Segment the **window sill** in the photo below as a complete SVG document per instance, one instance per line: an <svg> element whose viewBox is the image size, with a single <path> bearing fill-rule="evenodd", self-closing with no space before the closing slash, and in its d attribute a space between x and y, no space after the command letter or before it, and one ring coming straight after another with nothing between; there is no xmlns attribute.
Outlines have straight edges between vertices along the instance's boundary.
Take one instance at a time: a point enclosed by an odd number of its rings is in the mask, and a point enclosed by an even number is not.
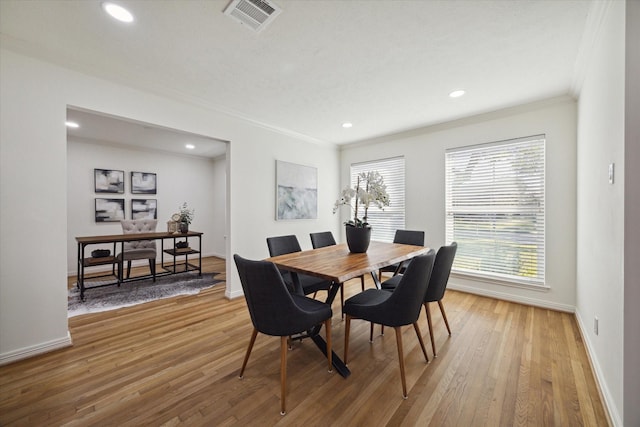
<svg viewBox="0 0 640 427"><path fill-rule="evenodd" d="M521 282L517 281L505 280L500 279L493 276L488 276L477 274L458 272L451 270L451 276L457 278L498 285L502 286L506 286L537 291L543 292L547 292L552 288L545 284L534 284L523 281Z"/></svg>

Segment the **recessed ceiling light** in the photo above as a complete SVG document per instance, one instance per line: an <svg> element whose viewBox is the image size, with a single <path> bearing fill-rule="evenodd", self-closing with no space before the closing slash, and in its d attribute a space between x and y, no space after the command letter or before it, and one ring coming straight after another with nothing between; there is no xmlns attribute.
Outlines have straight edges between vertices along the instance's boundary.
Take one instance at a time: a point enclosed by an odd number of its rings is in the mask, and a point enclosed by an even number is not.
<svg viewBox="0 0 640 427"><path fill-rule="evenodd" d="M66 121L65 124L67 127L72 128L79 128L79 124L75 122L70 121Z"/></svg>
<svg viewBox="0 0 640 427"><path fill-rule="evenodd" d="M454 90L456 91L452 91L449 95L449 97L454 98L460 97L464 95L465 93L465 91L463 90Z"/></svg>
<svg viewBox="0 0 640 427"><path fill-rule="evenodd" d="M186 148L190 150L191 150L195 149L195 145L191 144L186 144L185 147Z"/></svg>
<svg viewBox="0 0 640 427"><path fill-rule="evenodd" d="M132 14L126 9L116 4L108 2L104 2L102 5L103 9L111 16L116 19L122 22L128 23L133 22L134 18Z"/></svg>
<svg viewBox="0 0 640 427"><path fill-rule="evenodd" d="M346 122L342 124L342 127L345 128L350 128L354 125L353 124L349 122Z"/></svg>

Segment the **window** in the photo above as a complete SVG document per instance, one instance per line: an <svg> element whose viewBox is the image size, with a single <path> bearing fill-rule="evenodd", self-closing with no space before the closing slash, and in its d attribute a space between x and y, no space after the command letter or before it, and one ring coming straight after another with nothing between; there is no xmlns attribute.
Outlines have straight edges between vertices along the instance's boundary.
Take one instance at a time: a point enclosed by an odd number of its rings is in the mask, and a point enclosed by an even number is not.
<svg viewBox="0 0 640 427"><path fill-rule="evenodd" d="M538 286L544 286L545 261L545 178L545 135L531 137L448 150L446 154L446 242L456 241L459 245L452 271L458 273Z"/></svg>
<svg viewBox="0 0 640 427"><path fill-rule="evenodd" d="M351 186L355 187L358 174L363 172L378 171L383 177L389 195L390 205L381 210L376 207L370 208L368 212L368 221L372 227L372 240L392 242L396 229L404 229L405 225L405 161L404 157L396 157L394 158L378 160L354 164L351 165Z"/></svg>

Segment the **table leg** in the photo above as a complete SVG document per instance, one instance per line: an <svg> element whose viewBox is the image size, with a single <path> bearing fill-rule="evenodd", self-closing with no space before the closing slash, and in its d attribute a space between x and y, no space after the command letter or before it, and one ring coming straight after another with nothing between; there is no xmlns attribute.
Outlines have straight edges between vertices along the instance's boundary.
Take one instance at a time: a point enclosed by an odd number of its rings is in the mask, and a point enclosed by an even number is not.
<svg viewBox="0 0 640 427"><path fill-rule="evenodd" d="M326 342L323 337L319 335L319 333L322 327L321 323L308 332L311 338L325 356L327 353ZM342 377L347 378L351 373L349 369L338 355L332 351L332 363L336 370ZM332 305L333 302L338 291L343 284L333 282L329 290L326 302L327 304Z"/></svg>
<svg viewBox="0 0 640 427"><path fill-rule="evenodd" d="M376 271L371 271L371 273L370 273L374 282L374 284L377 289L381 289L381 283L379 279L378 275Z"/></svg>
<svg viewBox="0 0 640 427"><path fill-rule="evenodd" d="M351 373L347 366L343 362L333 350L332 352L332 363L336 370L341 376L345 378L349 377ZM325 356L327 352L326 343L324 339L320 335L316 334L317 335L311 335L310 337Z"/></svg>

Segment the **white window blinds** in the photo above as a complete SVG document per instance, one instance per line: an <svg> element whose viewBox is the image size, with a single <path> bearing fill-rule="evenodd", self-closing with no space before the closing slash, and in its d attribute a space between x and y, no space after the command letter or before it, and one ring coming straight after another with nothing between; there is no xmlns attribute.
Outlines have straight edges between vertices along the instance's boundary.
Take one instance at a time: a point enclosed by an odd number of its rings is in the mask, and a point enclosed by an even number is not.
<svg viewBox="0 0 640 427"><path fill-rule="evenodd" d="M387 191L389 195L390 205L382 210L376 207L371 207L368 212L368 221L372 227L372 240L388 242L392 242L396 229L405 229L405 160L403 156L393 158L371 161L351 165L351 187L355 188L358 173L373 171L377 171L383 176Z"/></svg>
<svg viewBox="0 0 640 427"><path fill-rule="evenodd" d="M539 286L544 285L545 255L545 135L537 135L532 137L448 150L446 156L446 242L457 241L458 247L453 268L453 272Z"/></svg>

